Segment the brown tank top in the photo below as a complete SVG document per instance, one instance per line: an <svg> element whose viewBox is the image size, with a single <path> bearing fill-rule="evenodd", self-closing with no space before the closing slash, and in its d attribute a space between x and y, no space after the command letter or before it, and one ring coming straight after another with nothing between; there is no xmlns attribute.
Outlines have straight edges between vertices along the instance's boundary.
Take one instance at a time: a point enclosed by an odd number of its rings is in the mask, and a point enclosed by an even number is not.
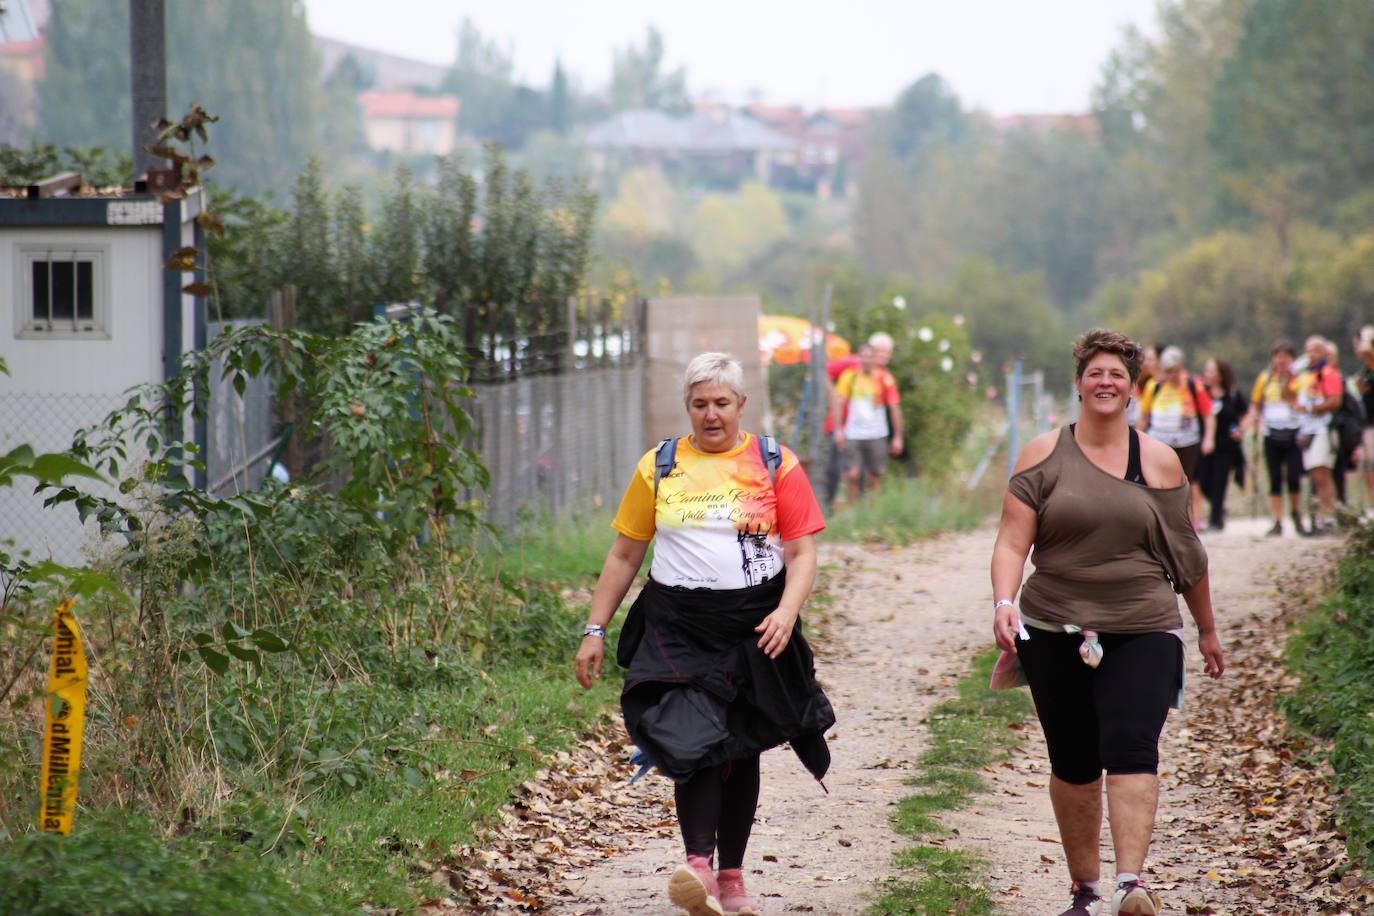
<svg viewBox="0 0 1374 916"><path fill-rule="evenodd" d="M1115 477L1093 464L1079 448L1070 429L1061 429L1055 448L1045 460L1013 476L1007 489L1037 513L1037 528L1032 559L1035 569L1023 588L1019 604L1026 615L1041 623L1070 624L1109 633L1166 631L1183 626L1175 593L1188 590L1207 572L1207 556L1188 515L1188 484L1166 489L1154 488Z"/></svg>

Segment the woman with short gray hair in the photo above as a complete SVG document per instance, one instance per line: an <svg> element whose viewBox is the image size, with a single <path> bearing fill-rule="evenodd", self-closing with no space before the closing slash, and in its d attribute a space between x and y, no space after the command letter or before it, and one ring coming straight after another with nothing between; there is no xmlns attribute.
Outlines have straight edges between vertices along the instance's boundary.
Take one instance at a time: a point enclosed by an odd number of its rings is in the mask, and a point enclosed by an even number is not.
<svg viewBox="0 0 1374 916"><path fill-rule="evenodd" d="M798 619L817 573L814 537L826 524L803 469L790 449L740 429L746 398L740 364L725 354L710 352L691 359L683 379L691 435L668 438L640 458L611 526L619 533L603 564L575 665L575 677L584 688L601 675L605 631L638 573L651 541L656 544L649 579L629 611L617 649L617 660L626 671L621 703L628 733L650 763L675 781L676 810L687 856L668 883L670 901L693 916L758 913L758 903L745 891L742 865L759 798L761 752L787 742L819 781L831 759L823 734L834 722L833 709L815 679L813 657Z"/></svg>
<svg viewBox="0 0 1374 916"><path fill-rule="evenodd" d="M693 388L697 385L707 383L726 386L742 401L745 397L742 365L727 354L719 352L705 352L693 358L688 365L684 374L683 395L685 405L690 403Z"/></svg>

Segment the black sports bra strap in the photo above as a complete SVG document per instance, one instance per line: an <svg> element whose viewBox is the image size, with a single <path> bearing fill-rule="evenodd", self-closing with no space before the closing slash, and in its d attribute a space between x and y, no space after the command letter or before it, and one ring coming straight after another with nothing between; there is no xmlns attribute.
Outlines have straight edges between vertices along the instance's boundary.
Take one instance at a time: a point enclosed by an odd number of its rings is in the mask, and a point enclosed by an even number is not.
<svg viewBox="0 0 1374 916"><path fill-rule="evenodd" d="M1128 482L1144 485L1148 485L1144 477L1143 472L1139 434L1133 426L1129 431L1129 440L1128 463L1124 479Z"/></svg>
<svg viewBox="0 0 1374 916"><path fill-rule="evenodd" d="M1128 482L1148 486L1143 474L1143 467L1141 461L1141 455L1139 433L1134 427L1129 427L1128 463L1123 479ZM1075 436L1076 423L1071 423L1068 428L1071 436Z"/></svg>

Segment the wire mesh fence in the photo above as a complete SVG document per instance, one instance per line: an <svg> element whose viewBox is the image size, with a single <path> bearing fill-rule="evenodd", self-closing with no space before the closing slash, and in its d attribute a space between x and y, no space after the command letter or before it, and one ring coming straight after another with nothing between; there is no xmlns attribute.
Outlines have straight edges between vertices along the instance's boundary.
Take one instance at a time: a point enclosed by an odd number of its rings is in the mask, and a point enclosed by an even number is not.
<svg viewBox="0 0 1374 916"><path fill-rule="evenodd" d="M70 394L42 392L7 392L0 399L0 455L27 443L37 452L61 452L71 447L74 433L81 428L97 426L111 411L126 403L127 395L119 393ZM33 480L20 477L15 486L0 488L0 542L11 542L14 547L28 551L33 560L49 559L68 564L80 563L98 544L98 530L95 521L83 525L75 508L70 504L49 508L43 506L45 496L34 493ZM104 496L115 497L116 489L92 481L83 483L83 487Z"/></svg>
<svg viewBox="0 0 1374 916"><path fill-rule="evenodd" d="M229 380L222 379L223 365L217 360L211 371L206 421L206 477L208 489L215 495L253 489L269 473L273 448L277 440L274 431L272 380L266 375L246 379L244 394L239 395ZM224 330L241 328L264 323L253 319L209 323L207 336L212 340Z"/></svg>

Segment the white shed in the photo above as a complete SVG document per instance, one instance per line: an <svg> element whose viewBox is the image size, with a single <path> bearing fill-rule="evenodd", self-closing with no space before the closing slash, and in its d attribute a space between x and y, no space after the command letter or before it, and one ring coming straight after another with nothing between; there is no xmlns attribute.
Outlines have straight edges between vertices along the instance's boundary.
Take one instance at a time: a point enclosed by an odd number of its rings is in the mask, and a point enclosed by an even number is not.
<svg viewBox="0 0 1374 916"><path fill-rule="evenodd" d="M164 204L153 194L139 193L110 196L42 196L42 186L32 186L25 196L0 196L0 354L9 365L10 376L0 375L0 455L25 442L42 452L69 448L74 431L100 422L133 386L166 380L177 368L182 354L207 342L205 301L181 291L192 275L164 269L170 255L183 246L203 247L203 234L197 220L204 196L197 190L183 200ZM18 487L0 491L0 539L30 550L34 558L77 563L92 536L69 506L47 511L22 481ZM196 424L195 440L205 446L205 424Z"/></svg>

